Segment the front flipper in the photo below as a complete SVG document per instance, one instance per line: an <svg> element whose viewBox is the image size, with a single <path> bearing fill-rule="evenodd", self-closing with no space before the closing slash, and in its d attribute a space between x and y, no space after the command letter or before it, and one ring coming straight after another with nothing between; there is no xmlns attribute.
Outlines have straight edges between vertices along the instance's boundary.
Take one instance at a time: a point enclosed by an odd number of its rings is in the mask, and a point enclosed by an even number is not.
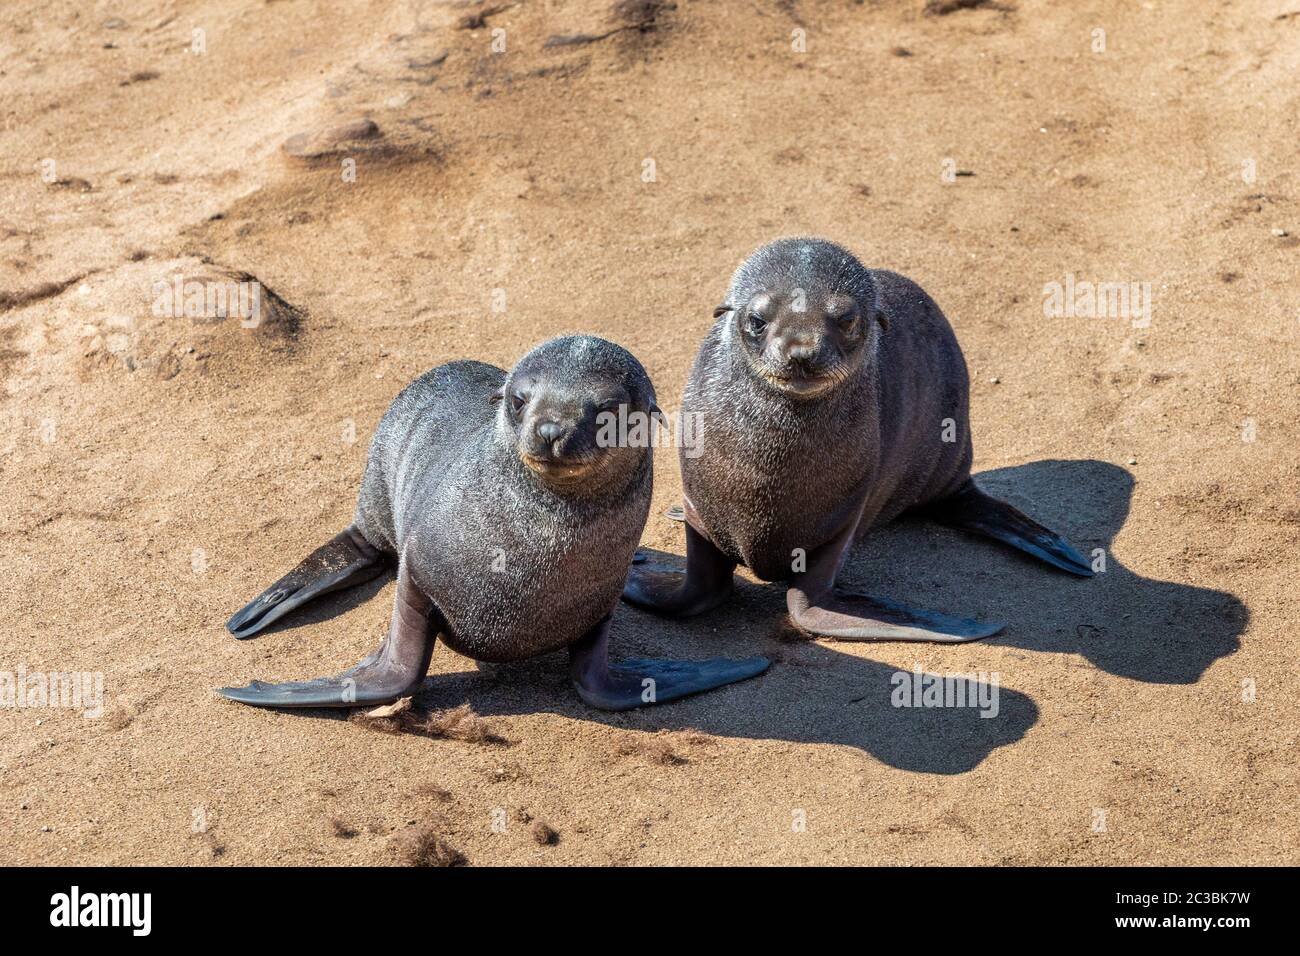
<svg viewBox="0 0 1300 956"><path fill-rule="evenodd" d="M898 603L835 587L834 582L853 542L859 516L847 524L830 541L810 552L806 570L796 574L787 592L787 606L792 622L805 632L847 640L881 640L952 643L965 642L991 636L1002 629L1003 624L986 624L967 618L959 618L907 607Z"/></svg>
<svg viewBox="0 0 1300 956"><path fill-rule="evenodd" d="M971 479L961 489L949 497L925 506L921 513L941 523L957 528L978 533L1010 545L1060 569L1082 577L1091 577L1095 574L1086 559L1059 535L1034 521L1010 505L983 493Z"/></svg>
<svg viewBox="0 0 1300 956"><path fill-rule="evenodd" d="M225 626L237 638L244 639L261 631L290 611L319 596L370 580L382 573L385 565L383 553L369 544L354 526L350 526L324 545L314 551L293 570L277 581L232 617Z"/></svg>
<svg viewBox="0 0 1300 956"><path fill-rule="evenodd" d="M692 616L716 607L724 601L732 590L735 563L688 523L686 527L686 554L687 566L684 572L663 565L646 562L641 554L635 558L623 590L623 599L633 605L665 616L678 617Z"/></svg>
<svg viewBox="0 0 1300 956"><path fill-rule="evenodd" d="M611 666L608 661L608 641L612 613L605 617L578 642L570 646L570 673L580 697L589 705L603 710L616 711L672 701L758 675L770 667L770 660L760 656L741 659L714 658L700 661L633 659Z"/></svg>
<svg viewBox="0 0 1300 956"><path fill-rule="evenodd" d="M1001 623L984 623L968 618L960 618L908 607L895 602L833 588L811 596L797 585L787 591L787 604L791 619L799 628L809 633L846 640L867 640L960 643L988 637L1003 629Z"/></svg>
<svg viewBox="0 0 1300 956"><path fill-rule="evenodd" d="M399 573L396 601L389 632L377 650L352 669L336 676L307 681L272 684L256 681L240 688L221 688L216 692L231 700L262 707L354 707L391 702L417 691L427 672L436 639L442 624L441 619L430 601L414 584L403 568Z"/></svg>

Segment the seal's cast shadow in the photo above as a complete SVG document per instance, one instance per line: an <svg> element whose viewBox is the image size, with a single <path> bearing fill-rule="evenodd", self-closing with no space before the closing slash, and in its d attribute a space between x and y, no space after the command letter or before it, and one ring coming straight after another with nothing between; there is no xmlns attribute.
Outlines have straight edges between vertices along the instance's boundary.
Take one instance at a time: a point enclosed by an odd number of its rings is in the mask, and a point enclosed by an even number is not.
<svg viewBox="0 0 1300 956"><path fill-rule="evenodd" d="M949 692L966 706L913 706L911 664L903 671L813 642L781 643L751 606L739 614L737 633L729 626L725 648L698 633L687 639L679 621L658 629L651 640L624 641L626 652L701 657L716 654L765 653L774 660L772 668L761 676L666 705L612 714L583 706L565 680L563 658L557 654L516 665L478 665L478 671L430 676L415 703L418 708L437 709L466 701L481 716L550 712L636 731L691 730L718 737L848 745L864 751L890 766L921 773L956 774L972 770L996 748L1018 741L1037 720L1038 709L1026 694L988 683L975 674L954 677ZM768 636L755 642L751 633L762 629Z"/></svg>
<svg viewBox="0 0 1300 956"><path fill-rule="evenodd" d="M912 703L911 685L902 690L895 668L841 651L832 643L798 639L787 623L783 589L742 584L726 607L686 621L664 620L622 604L615 614L612 653L616 658L643 656L687 658L765 654L775 662L761 677L662 706L614 714L583 705L569 680L565 651L505 666L474 663L441 646L434 648L435 669L453 660L454 671L429 675L413 702L420 713L468 704L483 717L547 712L646 732L692 728L714 736L844 744L866 751L890 766L921 772L951 774L973 769L996 747L1017 741L1037 719L1037 708L1025 694L1000 686L992 711L989 682L958 676L950 689L967 707L894 707L894 698ZM311 604L267 629L260 637L329 620L376 596L392 575L387 575ZM348 711L312 709L283 712L293 716L345 720ZM911 661L926 662L925 648L916 646L908 657L906 680L912 680Z"/></svg>
<svg viewBox="0 0 1300 956"><path fill-rule="evenodd" d="M979 485L1065 535L1092 561L1100 548L1105 567L1092 579L1072 578L1000 544L909 518L869 535L854 549L840 581L912 605L1006 622L1005 630L993 638L957 647L908 645L904 656L927 672L975 673L975 683L985 683L980 647L993 644L1054 653L1075 653L1106 672L1144 683L1194 684L1214 661L1236 650L1249 613L1234 595L1195 586L1146 578L1123 565L1111 547L1127 518L1134 480L1124 468L1094 460L1049 460L977 474ZM686 621L663 620L624 606L616 619L612 650L617 655L709 656L765 653L774 658L773 669L759 678L669 706L613 716L589 710L565 693L562 659L556 656L509 667L481 667L478 673L432 677L423 694L431 707L466 698L481 715L551 709L645 730L694 728L714 735L851 745L896 768L945 775L973 769L997 747L1016 742L1037 720L1038 708L1028 696L1008 688L1016 682L1001 654L996 715L975 705L980 688L963 677L954 682L970 707L897 707L901 670L857 656L862 650L831 640L790 643L782 584L756 585L741 579L732 599L715 611ZM681 564L681 557L651 552L651 559ZM1032 655L1018 666L1034 667Z"/></svg>
<svg viewBox="0 0 1300 956"><path fill-rule="evenodd" d="M569 684L564 653L510 665L478 665L476 670L431 675L415 701L422 710L468 703L482 716L551 712L644 731L691 728L719 736L856 746L890 766L918 772L952 774L973 769L997 747L1017 742L1038 719L1038 707L1014 685L1002 654L995 711L979 648L992 644L1081 656L1104 671L1145 683L1195 683L1214 660L1235 651L1249 615L1239 600L1224 592L1145 578L1123 566L1110 548L1128 513L1134 478L1108 462L1084 460L1039 462L977 474L977 483L1070 539L1086 557L1102 548L1106 569L1091 579L1073 578L993 542L909 518L873 533L858 545L841 574L840 582L912 605L1006 622L1006 630L992 638L956 647L927 644L905 645L903 670L858 656L871 643L849 645L831 640L792 641L782 584L753 584L741 578L733 598L712 612L684 621L665 620L623 605L614 619L613 656L697 657L766 654L775 661L766 675L662 707L612 714L584 706ZM951 686L966 707L895 706L910 700L912 661L926 673L961 672ZM323 602L294 622L298 625L330 618L375 593L368 584ZM681 557L650 551L651 558L681 565Z"/></svg>
<svg viewBox="0 0 1300 956"><path fill-rule="evenodd" d="M1144 577L1122 564L1113 545L1128 515L1135 479L1123 468L1097 460L1046 460L977 474L975 480L986 492L1009 502L1069 539L1098 571L1090 580L1063 575L1023 554L989 541L908 519L864 539L842 575L843 581L918 605L954 612L971 612L1006 623L1006 630L986 641L1030 650L1077 654L1107 673L1152 684L1193 684L1214 661L1236 651L1250 614L1238 598L1226 592ZM934 588L911 592L891 559L900 552L925 555L924 570L915 562L907 564L930 581ZM1181 538L1161 537L1155 549L1175 554L1182 548ZM1150 540L1134 543L1150 549Z"/></svg>

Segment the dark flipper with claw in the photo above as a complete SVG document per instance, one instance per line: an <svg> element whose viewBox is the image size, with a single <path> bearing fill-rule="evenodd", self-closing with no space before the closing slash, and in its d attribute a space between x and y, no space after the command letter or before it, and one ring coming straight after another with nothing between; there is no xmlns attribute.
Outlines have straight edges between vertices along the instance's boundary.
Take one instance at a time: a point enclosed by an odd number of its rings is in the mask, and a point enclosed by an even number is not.
<svg viewBox="0 0 1300 956"><path fill-rule="evenodd" d="M799 628L810 633L846 640L868 640L955 643L971 641L991 636L1004 628L1001 623L985 623L969 618L959 618L905 606L895 602L834 588L811 596L796 585L787 591L787 603L791 619Z"/></svg>
<svg viewBox="0 0 1300 956"><path fill-rule="evenodd" d="M1010 505L984 493L970 480L961 489L947 498L926 506L921 513L943 524L978 533L1003 542L1067 572L1084 577L1092 577L1094 573L1088 561L1062 537L1034 521Z"/></svg>
<svg viewBox="0 0 1300 956"><path fill-rule="evenodd" d="M647 561L640 553L634 558L622 596L628 603L662 615L677 617L691 616L711 609L723 602L732 590L735 563L687 523L686 528L686 552L687 566L685 572Z"/></svg>
<svg viewBox="0 0 1300 956"><path fill-rule="evenodd" d="M570 673L578 693L586 704L604 710L615 711L671 701L759 675L771 665L769 659L759 656L741 659L716 658L698 661L630 659L612 667L608 661L608 640L611 615L607 615L586 635L570 648Z"/></svg>
<svg viewBox="0 0 1300 956"><path fill-rule="evenodd" d="M272 684L256 681L240 688L220 688L217 692L226 698L255 706L285 708L314 707L354 707L392 702L417 690L428 670L435 641L443 622L431 602L413 584L405 571L399 573L397 595L390 629L380 647L355 667L337 676L307 681Z"/></svg>
<svg viewBox="0 0 1300 956"><path fill-rule="evenodd" d="M261 631L290 611L317 597L373 579L385 570L384 554L370 545L355 527L350 526L306 558L292 571L280 579L227 621L227 628L236 638L247 638Z"/></svg>

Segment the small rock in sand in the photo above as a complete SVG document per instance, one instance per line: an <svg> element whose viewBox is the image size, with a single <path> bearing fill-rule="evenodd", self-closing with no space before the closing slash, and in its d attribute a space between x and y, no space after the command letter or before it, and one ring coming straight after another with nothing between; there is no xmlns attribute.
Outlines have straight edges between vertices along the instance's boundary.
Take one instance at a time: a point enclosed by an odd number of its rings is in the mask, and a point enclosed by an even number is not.
<svg viewBox="0 0 1300 956"><path fill-rule="evenodd" d="M382 135L378 125L370 119L358 119L331 127L300 132L288 138L282 146L284 152L295 157L309 159L323 156L336 152L344 143L374 139Z"/></svg>
<svg viewBox="0 0 1300 956"><path fill-rule="evenodd" d="M409 710L412 704L412 697L404 697L392 704L376 708L366 713L366 718L389 718L397 716Z"/></svg>

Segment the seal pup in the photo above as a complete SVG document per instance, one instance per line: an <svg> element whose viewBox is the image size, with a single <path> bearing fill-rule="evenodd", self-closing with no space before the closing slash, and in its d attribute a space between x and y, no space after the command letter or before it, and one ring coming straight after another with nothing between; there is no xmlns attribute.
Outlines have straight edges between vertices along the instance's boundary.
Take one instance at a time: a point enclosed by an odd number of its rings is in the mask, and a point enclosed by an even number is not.
<svg viewBox="0 0 1300 956"><path fill-rule="evenodd" d="M231 618L226 627L238 638L247 638L317 596L371 579L396 561L397 594L389 631L378 649L350 671L317 680L219 689L218 693L235 701L267 707L347 707L389 702L414 692L424 679L438 635L453 650L480 661L506 662L569 648L571 677L581 698L595 708L619 710L668 701L754 676L768 667L767 659L684 661L634 659L615 666L607 660L611 618L648 513L652 481L650 442L610 440L607 416L656 415L655 392L641 364L626 350L597 337L556 338L528 352L510 372L476 361L454 361L423 374L399 394L382 418L372 442L353 523Z"/></svg>
<svg viewBox="0 0 1300 956"><path fill-rule="evenodd" d="M992 635L1003 627L919 610L834 586L851 546L869 531L907 512L921 512L942 523L990 536L1076 575L1092 576L1088 563L1069 543L1003 502L986 495L972 482L968 372L953 330L937 305L917 284L892 272L866 269L850 252L828 241L800 238L776 240L755 252L737 270L694 364L684 395L682 413L700 415L704 440L691 456L681 451L687 565L685 573L647 563L634 564L623 597L633 604L674 616L697 614L719 604L732 588L732 571L741 562L764 581L789 581L787 604L792 621L806 632L852 640L966 641Z"/></svg>

